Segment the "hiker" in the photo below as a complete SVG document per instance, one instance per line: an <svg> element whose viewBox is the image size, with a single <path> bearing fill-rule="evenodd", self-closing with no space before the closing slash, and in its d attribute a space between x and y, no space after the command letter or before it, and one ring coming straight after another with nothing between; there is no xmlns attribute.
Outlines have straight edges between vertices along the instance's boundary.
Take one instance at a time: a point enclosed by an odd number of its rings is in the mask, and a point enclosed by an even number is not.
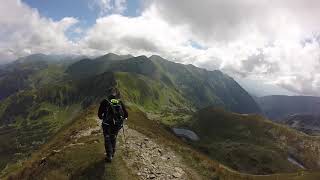
<svg viewBox="0 0 320 180"><path fill-rule="evenodd" d="M115 88L111 88L108 93L108 97L101 102L98 112L98 117L103 120L102 121L102 127L104 136L105 146L106 156L106 160L107 162L111 162L115 153L116 149L116 141L117 135L119 131L123 126L123 122L128 118L128 114L126 109L123 103L120 99L120 95L119 91Z"/></svg>

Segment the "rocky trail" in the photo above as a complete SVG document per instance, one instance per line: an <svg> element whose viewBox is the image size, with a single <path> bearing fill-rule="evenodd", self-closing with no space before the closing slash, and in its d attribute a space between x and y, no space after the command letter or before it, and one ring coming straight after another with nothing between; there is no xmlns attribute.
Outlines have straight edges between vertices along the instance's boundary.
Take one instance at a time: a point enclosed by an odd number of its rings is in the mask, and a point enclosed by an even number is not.
<svg viewBox="0 0 320 180"><path fill-rule="evenodd" d="M169 148L157 143L143 134L125 125L124 130L124 134L122 129L119 133L117 151L121 151L125 153L121 153L122 157L120 157L125 163L129 170L131 170L138 178L143 180L150 179L160 180L175 179L187 180L188 179L202 179L194 171L185 165L182 161L181 157ZM97 120L97 127L92 128L78 132L74 137L73 137L76 143L78 138L79 139L86 136L96 135L98 134L102 136L102 134L99 120ZM116 156L119 155L119 152L114 155Z"/></svg>
<svg viewBox="0 0 320 180"><path fill-rule="evenodd" d="M168 148L158 144L156 142L135 130L125 127L125 134L127 135L126 139L126 143L122 143L121 149L125 150L125 161L128 167L134 171L138 175L140 179L157 179L161 180L168 179L191 179L191 174L186 173L191 170L183 164L181 158L174 152ZM124 139L123 134L121 132L122 139Z"/></svg>

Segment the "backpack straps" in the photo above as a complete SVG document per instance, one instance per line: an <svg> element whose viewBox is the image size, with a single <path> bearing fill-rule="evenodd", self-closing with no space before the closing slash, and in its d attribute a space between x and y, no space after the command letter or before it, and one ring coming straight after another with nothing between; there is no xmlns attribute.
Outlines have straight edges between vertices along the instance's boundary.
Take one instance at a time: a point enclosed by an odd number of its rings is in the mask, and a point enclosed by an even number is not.
<svg viewBox="0 0 320 180"><path fill-rule="evenodd" d="M111 102L106 98L105 100L107 101L109 105L112 110L113 116L115 114L115 110L113 106L112 102ZM114 118L112 118L113 124L115 124L115 122ZM113 99L112 98L112 100L113 100Z"/></svg>
<svg viewBox="0 0 320 180"><path fill-rule="evenodd" d="M122 106L120 102L122 102L120 100L116 99L111 99L110 102L107 98L106 100L109 104L112 110L113 115L116 115L116 110L114 109L114 105L117 105L115 104ZM116 121L115 123L115 119L113 116L113 122L115 125Z"/></svg>

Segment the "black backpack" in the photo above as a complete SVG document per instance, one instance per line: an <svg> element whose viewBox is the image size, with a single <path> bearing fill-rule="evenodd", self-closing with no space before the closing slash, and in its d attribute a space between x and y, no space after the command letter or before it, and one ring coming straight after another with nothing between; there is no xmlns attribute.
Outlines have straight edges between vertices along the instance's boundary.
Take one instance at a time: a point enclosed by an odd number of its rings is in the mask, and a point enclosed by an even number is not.
<svg viewBox="0 0 320 180"><path fill-rule="evenodd" d="M112 100L108 101L110 105L112 112L113 122L115 126L119 130L123 127L124 117L124 112L122 106L121 101L117 99L110 99Z"/></svg>

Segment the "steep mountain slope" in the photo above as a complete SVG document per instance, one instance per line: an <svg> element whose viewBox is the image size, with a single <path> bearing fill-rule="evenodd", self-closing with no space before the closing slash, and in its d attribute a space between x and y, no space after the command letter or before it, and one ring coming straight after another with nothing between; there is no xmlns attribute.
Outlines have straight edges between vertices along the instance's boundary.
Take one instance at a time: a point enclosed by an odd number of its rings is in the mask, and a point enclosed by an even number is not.
<svg viewBox="0 0 320 180"><path fill-rule="evenodd" d="M259 107L250 95L239 85L231 78L219 71L208 71L189 65L184 65L171 62L163 59L157 56L153 56L149 58L142 56L125 59L121 59L120 57L116 60L105 57L92 60L86 59L78 62L69 67L67 71L73 78L81 78L85 76L92 76L106 71L121 72L126 72L139 74L160 82L173 89L189 100L192 106L196 108L202 108L211 105L222 106L233 111L243 113L259 113L260 111Z"/></svg>
<svg viewBox="0 0 320 180"><path fill-rule="evenodd" d="M112 73L107 73L81 81L66 81L52 84L36 89L32 89L18 92L1 101L0 108L0 138L6 140L0 141L0 156L1 160L0 169L4 168L8 162L14 162L29 155L33 151L46 142L63 127L79 112L94 102L102 99L105 95L105 90L112 86L116 83ZM107 83L100 83L102 82L109 82Z"/></svg>
<svg viewBox="0 0 320 180"><path fill-rule="evenodd" d="M9 64L3 65L0 70L0 100L5 98L21 90L36 88L40 86L45 86L45 85L60 81L64 78L65 74L64 72L66 67L76 61L82 57L74 56L61 56L53 55L35 54L33 55L27 56L19 59Z"/></svg>
<svg viewBox="0 0 320 180"><path fill-rule="evenodd" d="M198 112L193 118L190 128L194 130L200 137L200 141L193 144L211 157L237 170L257 174L266 174L282 172L293 172L301 168L288 161L294 159L306 168L316 170L320 170L319 161L320 145L318 137L310 137L299 132L277 124L256 115L243 115L227 112L221 109L207 108Z"/></svg>
<svg viewBox="0 0 320 180"><path fill-rule="evenodd" d="M260 109L251 96L235 81L230 77L217 70L213 71L209 71L196 67L192 65L184 65L168 61L158 56L151 56L150 60L160 68L162 72L164 72L178 89L182 91L185 97L187 97L195 106L200 108L209 106L214 105L221 106L232 111L242 113L259 113Z"/></svg>

